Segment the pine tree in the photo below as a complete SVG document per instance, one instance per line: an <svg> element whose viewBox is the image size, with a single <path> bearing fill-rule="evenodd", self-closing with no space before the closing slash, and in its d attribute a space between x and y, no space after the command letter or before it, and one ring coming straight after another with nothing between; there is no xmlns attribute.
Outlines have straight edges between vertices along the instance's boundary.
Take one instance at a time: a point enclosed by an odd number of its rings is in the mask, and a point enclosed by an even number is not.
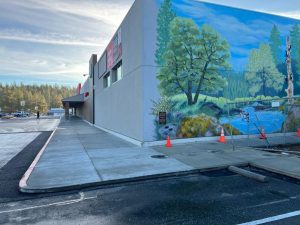
<svg viewBox="0 0 300 225"><path fill-rule="evenodd" d="M169 28L172 21L176 16L175 12L172 9L172 5L171 0L164 0L159 10L157 18L157 49L155 54L156 60L155 60L157 65L159 66L163 66L164 65L164 61L163 57L166 51L167 47L170 37L170 32Z"/></svg>
<svg viewBox="0 0 300 225"><path fill-rule="evenodd" d="M281 62L282 61L280 56L281 54L281 48L282 44L281 40L280 33L276 25L274 25L271 31L270 38L269 37L270 48L271 46L272 55L275 61L276 65L279 65Z"/></svg>
<svg viewBox="0 0 300 225"><path fill-rule="evenodd" d="M298 59L299 55L300 54L298 44L299 46L300 36L300 29L298 25L294 25L292 28L292 30L290 32L291 39L292 53L292 59Z"/></svg>
<svg viewBox="0 0 300 225"><path fill-rule="evenodd" d="M292 63L295 64L295 69L294 73L295 83L297 86L296 90L295 88L295 93L298 94L299 94L300 80L300 28L297 24L293 26L291 31L290 32L291 39L292 53L291 51L292 57Z"/></svg>
<svg viewBox="0 0 300 225"><path fill-rule="evenodd" d="M249 61L247 66L247 70L245 74L245 78L249 85L249 91L252 96L254 96L260 93L267 97L267 89L273 89L277 94L281 90L284 82L284 76L277 69L273 59L271 50L269 44L260 44L259 49L254 49L250 52Z"/></svg>
<svg viewBox="0 0 300 225"><path fill-rule="evenodd" d="M39 85L41 86L33 85L23 85L25 84L16 85L15 83L10 85L2 85L0 82L0 96L2 96L0 99L0 107L3 112L11 113L23 109L29 112L35 112L35 106L39 106L40 112L46 113L51 105L55 105L57 107L61 107L61 99L67 97L74 95L76 89L68 87L61 86ZM20 107L20 101L25 100L25 107ZM55 103L52 102L55 101Z"/></svg>

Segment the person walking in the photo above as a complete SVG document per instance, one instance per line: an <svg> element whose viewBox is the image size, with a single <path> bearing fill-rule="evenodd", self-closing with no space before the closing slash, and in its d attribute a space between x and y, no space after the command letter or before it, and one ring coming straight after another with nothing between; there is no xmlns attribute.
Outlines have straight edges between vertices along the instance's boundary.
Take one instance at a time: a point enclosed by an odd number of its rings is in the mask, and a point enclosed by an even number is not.
<svg viewBox="0 0 300 225"><path fill-rule="evenodd" d="M37 119L41 118L40 117L40 113L41 112L37 111Z"/></svg>

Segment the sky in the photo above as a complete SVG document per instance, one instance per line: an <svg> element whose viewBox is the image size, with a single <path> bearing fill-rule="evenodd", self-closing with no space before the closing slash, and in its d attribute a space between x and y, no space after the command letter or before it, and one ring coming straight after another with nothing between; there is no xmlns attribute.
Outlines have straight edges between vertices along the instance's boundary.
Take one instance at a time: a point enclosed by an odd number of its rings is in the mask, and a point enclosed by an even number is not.
<svg viewBox="0 0 300 225"><path fill-rule="evenodd" d="M0 82L4 83L21 82L28 84L35 83L41 83L69 85L75 86L79 82L84 82L83 74L88 73L88 61L92 53L101 55L112 36L128 11L134 0L31 0L0 0ZM300 19L300 6L297 0L204 0L208 2L266 12Z"/></svg>

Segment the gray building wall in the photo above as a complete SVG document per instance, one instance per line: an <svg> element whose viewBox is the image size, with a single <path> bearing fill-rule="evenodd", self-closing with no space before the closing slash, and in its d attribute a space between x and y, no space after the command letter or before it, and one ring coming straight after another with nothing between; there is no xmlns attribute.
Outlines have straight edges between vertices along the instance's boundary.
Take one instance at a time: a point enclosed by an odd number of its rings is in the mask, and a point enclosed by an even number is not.
<svg viewBox="0 0 300 225"><path fill-rule="evenodd" d="M95 125L116 132L134 139L142 141L144 139L143 130L143 112L144 108L143 97L143 72L142 63L143 37L142 33L143 27L143 0L137 0L129 11L120 27L122 34L122 66L123 78L107 88L103 88L103 77L101 73L96 74L95 78ZM104 71L102 66L107 63L101 61L96 64L100 72Z"/></svg>
<svg viewBox="0 0 300 225"><path fill-rule="evenodd" d="M144 94L143 101L143 122L144 126L143 131L144 136L143 141L152 141L156 140L154 129L155 131L154 118L155 118L151 113L151 108L154 106L152 101L156 101L161 97L157 88L159 83L156 77L156 73L157 69L155 61L156 41L156 22L158 10L158 5L156 1L150 0L143 0L143 90Z"/></svg>
<svg viewBox="0 0 300 225"><path fill-rule="evenodd" d="M97 62L97 55L93 54L90 59L89 62L89 73L87 79L83 85L81 89L80 94L83 94L88 92L90 94L86 97L84 97L84 104L80 106L80 107L76 109L76 115L89 122L91 123L95 122L93 120L93 78L95 73L99 71L98 70L95 65Z"/></svg>
<svg viewBox="0 0 300 225"><path fill-rule="evenodd" d="M159 4L154 0L136 0L120 27L122 32L122 55L123 79L113 84L107 88L103 88L103 76L106 72L107 61L105 53L101 56L99 61L94 68L96 72L94 77L95 87L95 125L121 134L140 141L156 141L155 134L154 116L150 114L153 106L153 101L157 101L160 97L158 87L159 82L156 77L157 68L155 61L156 39L156 22Z"/></svg>
<svg viewBox="0 0 300 225"><path fill-rule="evenodd" d="M91 95L92 89L92 80L91 78L87 78L81 89L80 94L82 94L88 92L89 92L89 96L88 97L84 97L84 104L80 106L80 107L76 109L76 115L89 122L92 123L92 118L93 120L92 114L93 110L92 93Z"/></svg>

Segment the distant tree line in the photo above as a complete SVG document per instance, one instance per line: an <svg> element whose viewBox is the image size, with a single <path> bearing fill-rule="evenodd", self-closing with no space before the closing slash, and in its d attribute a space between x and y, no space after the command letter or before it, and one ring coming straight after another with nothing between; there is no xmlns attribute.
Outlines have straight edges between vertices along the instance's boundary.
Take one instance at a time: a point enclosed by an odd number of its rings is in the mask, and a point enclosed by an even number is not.
<svg viewBox="0 0 300 225"><path fill-rule="evenodd" d="M22 110L30 112L35 112L35 108L37 105L39 112L45 113L51 108L58 108L63 106L61 101L63 98L71 96L75 94L75 88L71 87L62 86L56 85L49 85L45 84L41 85L33 85L15 84L4 84L0 83L0 105L2 112L6 112L9 113ZM21 106L21 101L25 101L25 106Z"/></svg>

